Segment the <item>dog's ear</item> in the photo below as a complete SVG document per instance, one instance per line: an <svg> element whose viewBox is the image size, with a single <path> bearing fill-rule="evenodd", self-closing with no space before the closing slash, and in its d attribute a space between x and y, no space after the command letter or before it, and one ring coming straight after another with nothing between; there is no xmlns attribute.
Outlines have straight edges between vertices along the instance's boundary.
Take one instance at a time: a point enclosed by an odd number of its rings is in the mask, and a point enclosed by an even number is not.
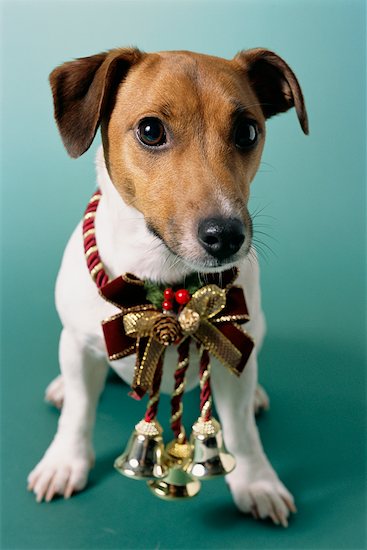
<svg viewBox="0 0 367 550"><path fill-rule="evenodd" d="M309 134L308 119L303 96L301 88L295 75L291 69L283 59L273 52L262 48L256 48L239 52L234 59L240 64L242 69L246 71L250 82L259 100L265 118L269 118L274 115L286 111L291 108L295 107L300 124L304 133Z"/></svg>
<svg viewBox="0 0 367 550"><path fill-rule="evenodd" d="M71 157L76 158L83 154L90 146L94 138L104 112L112 107L113 99L119 83L124 79L130 67L142 58L144 54L134 47L124 49L118 49L68 62L54 69L49 77L53 95L55 117L64 145Z"/></svg>

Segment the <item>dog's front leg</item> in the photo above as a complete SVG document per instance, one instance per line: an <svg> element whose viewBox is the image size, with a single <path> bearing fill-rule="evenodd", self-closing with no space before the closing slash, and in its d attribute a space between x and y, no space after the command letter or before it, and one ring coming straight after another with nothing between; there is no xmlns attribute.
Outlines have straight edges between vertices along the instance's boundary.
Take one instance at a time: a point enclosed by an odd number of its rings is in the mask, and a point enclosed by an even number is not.
<svg viewBox="0 0 367 550"><path fill-rule="evenodd" d="M269 517L276 523L287 527L287 520L290 511L296 511L292 495L287 491L270 464L263 450L255 420L254 411L254 402L257 380L257 358L254 350L244 371L239 379L219 364L213 365L212 378L213 392L216 406L222 426L226 445L228 449L236 458L236 468L226 478L236 504L240 510L246 513L250 512L257 518L265 518Z"/></svg>
<svg viewBox="0 0 367 550"><path fill-rule="evenodd" d="M97 357L78 341L72 333L64 329L60 339L60 363L64 384L64 402L55 437L39 463L29 475L28 479L29 489L34 491L39 502L44 498L49 501L57 494L61 494L68 498L75 491L83 489L87 482L88 473L94 462L94 455L92 445L92 435L95 419L96 408L100 394L104 386L107 370L107 364L102 357Z"/></svg>

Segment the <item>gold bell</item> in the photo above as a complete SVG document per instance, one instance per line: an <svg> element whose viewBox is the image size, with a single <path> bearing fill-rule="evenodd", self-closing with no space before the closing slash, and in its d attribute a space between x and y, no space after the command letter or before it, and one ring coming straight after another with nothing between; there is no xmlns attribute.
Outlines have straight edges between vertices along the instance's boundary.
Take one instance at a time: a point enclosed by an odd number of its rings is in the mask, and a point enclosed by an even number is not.
<svg viewBox="0 0 367 550"><path fill-rule="evenodd" d="M190 441L193 447L193 456L191 461L187 466L186 471L193 476L200 479L206 479L222 475L226 475L234 469L236 464L233 455L226 450L224 443L221 427L218 421L213 418L205 421L200 417L194 425Z"/></svg>
<svg viewBox="0 0 367 550"><path fill-rule="evenodd" d="M143 419L137 424L127 445L125 452L115 460L114 466L120 473L126 476L137 479L156 478L162 478L168 473L168 468L165 463L164 446L162 436L162 429L159 423L155 420L148 422Z"/></svg>
<svg viewBox="0 0 367 550"><path fill-rule="evenodd" d="M168 463L170 467L167 475L162 479L148 481L148 485L153 493L160 498L168 500L175 500L193 497L199 493L201 485L199 481L185 471L185 467L189 463L192 452L191 444L175 440L167 446L166 451L168 459Z"/></svg>

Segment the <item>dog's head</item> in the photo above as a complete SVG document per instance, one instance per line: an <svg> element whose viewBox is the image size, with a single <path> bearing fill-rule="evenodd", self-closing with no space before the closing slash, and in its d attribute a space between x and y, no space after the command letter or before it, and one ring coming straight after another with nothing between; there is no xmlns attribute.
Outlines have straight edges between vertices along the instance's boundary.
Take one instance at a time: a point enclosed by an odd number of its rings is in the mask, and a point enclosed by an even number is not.
<svg viewBox="0 0 367 550"><path fill-rule="evenodd" d="M190 52L166 52L147 54L132 48L115 50L66 63L53 71L50 76L55 108L55 117L65 146L71 157L80 157L90 146L100 125L107 168L112 181L122 198L143 213L148 228L176 255L196 271L216 270L236 263L246 255L250 248L252 233L251 220L247 207L250 185L258 168L264 144L266 118L295 107L302 130L308 134L308 122L302 92L296 77L288 65L274 53L260 48L240 52L232 61Z"/></svg>

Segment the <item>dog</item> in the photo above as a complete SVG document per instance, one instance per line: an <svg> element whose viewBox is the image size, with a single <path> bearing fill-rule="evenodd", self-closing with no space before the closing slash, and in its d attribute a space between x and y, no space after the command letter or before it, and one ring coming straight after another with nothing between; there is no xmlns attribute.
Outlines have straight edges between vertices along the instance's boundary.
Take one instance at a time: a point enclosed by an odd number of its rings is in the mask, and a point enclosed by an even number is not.
<svg viewBox="0 0 367 550"><path fill-rule="evenodd" d="M106 270L113 278L129 271L142 279L173 285L191 273L221 272L235 266L240 268L239 283L245 290L250 316L246 329L257 343L239 380L214 362L212 376L213 393L228 450L235 456L237 467L225 477L237 506L243 512L287 526L290 513L296 511L293 497L279 479L264 453L255 421L255 408L268 405L266 393L257 384L257 357L265 332L265 320L261 309L258 264L252 241L252 222L247 208L251 184L258 169L264 145L266 119L294 107L303 133L308 134L308 119L301 88L293 71L277 54L262 48L241 51L231 60L185 51L145 53L135 48L121 48L68 62L53 70L50 76L56 120L65 148L71 157L77 158L90 148L99 126L103 142L97 154L97 178L102 194L95 221L99 252ZM89 470L94 464L92 434L98 400L103 389L108 369L101 321L116 313L116 308L101 298L88 271L84 255L82 229L79 223L67 244L56 284L56 306L63 325L59 351L61 374L47 389L45 398L62 408L56 435L41 460L28 476L28 488L35 493L37 501L50 501L58 494L67 498L86 487ZM130 385L133 379L134 358L130 356L110 363L114 370ZM161 390L171 392L176 356L167 350ZM188 390L198 384L197 365L192 362L187 374Z"/></svg>

